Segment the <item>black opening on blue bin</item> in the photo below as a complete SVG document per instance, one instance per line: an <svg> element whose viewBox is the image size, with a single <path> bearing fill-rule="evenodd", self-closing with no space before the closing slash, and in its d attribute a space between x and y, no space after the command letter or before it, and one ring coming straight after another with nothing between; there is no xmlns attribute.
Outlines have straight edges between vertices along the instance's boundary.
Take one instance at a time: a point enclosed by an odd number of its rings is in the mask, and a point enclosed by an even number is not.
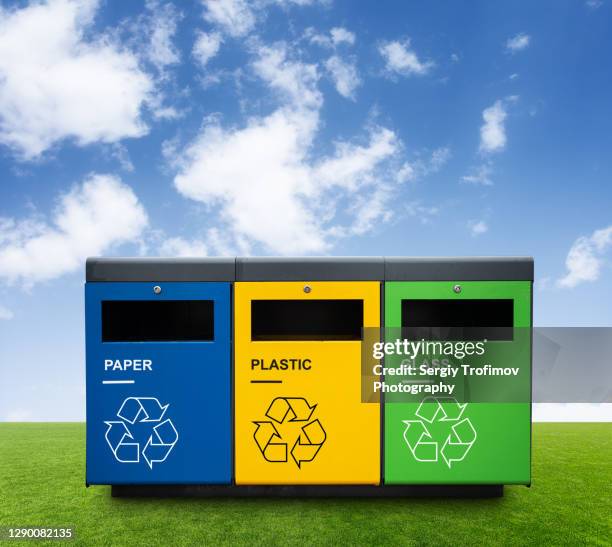
<svg viewBox="0 0 612 547"><path fill-rule="evenodd" d="M402 337L411 340L446 340L459 341L498 340L513 340L514 301L510 299L463 299L459 300L439 299L406 299L401 302L402 326Z"/></svg>
<svg viewBox="0 0 612 547"><path fill-rule="evenodd" d="M102 301L102 342L139 342L202 341L209 341L214 339L214 300L159 300L155 301L141 300L130 301L126 300L119 301Z"/></svg>
<svg viewBox="0 0 612 547"><path fill-rule="evenodd" d="M339 340L361 340L363 323L363 300L252 300L251 305L251 340L259 341L308 340L312 341Z"/></svg>

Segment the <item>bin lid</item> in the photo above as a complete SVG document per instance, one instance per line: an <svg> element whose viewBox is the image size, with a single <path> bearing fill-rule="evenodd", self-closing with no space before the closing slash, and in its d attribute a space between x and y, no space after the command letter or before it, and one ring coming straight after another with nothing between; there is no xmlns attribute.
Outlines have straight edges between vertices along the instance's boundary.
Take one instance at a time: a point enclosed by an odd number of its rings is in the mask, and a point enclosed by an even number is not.
<svg viewBox="0 0 612 547"><path fill-rule="evenodd" d="M169 281L235 281L235 258L88 258L86 262L86 282L110 282Z"/></svg>
<svg viewBox="0 0 612 547"><path fill-rule="evenodd" d="M384 257L249 257L249 258L236 258L236 281L384 281Z"/></svg>
<svg viewBox="0 0 612 547"><path fill-rule="evenodd" d="M534 262L532 257L446 257L442 258L432 257L385 257L385 281L487 281L491 280L508 281L534 281Z"/></svg>

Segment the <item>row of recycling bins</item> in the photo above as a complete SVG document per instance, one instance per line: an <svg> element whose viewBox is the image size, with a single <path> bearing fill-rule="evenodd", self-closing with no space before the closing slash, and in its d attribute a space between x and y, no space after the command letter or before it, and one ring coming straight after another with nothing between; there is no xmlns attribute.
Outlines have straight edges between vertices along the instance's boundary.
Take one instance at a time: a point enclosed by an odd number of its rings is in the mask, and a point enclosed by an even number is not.
<svg viewBox="0 0 612 547"><path fill-rule="evenodd" d="M421 326L459 326L457 316L473 325L531 327L533 262L531 258L327 258L145 259L96 258L87 260L85 293L86 317L87 484L348 485L447 484L530 484L531 402L470 403L470 419L479 437L461 463L452 466L443 458L418 459L405 438L405 420L416 413L418 403L366 402L362 401L362 327L404 326L413 318Z"/></svg>

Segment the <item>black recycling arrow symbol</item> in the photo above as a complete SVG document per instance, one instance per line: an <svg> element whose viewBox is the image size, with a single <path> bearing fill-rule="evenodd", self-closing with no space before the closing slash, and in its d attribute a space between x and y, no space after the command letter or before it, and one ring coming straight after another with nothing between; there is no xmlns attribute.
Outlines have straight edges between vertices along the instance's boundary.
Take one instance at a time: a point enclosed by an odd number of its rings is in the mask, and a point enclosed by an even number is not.
<svg viewBox="0 0 612 547"><path fill-rule="evenodd" d="M265 459L270 462L287 462L287 444L282 442L272 442L277 439L282 440L280 435L273 423L268 421L257 421L253 422L257 427L254 433L254 438Z"/></svg>
<svg viewBox="0 0 612 547"><path fill-rule="evenodd" d="M284 442L275 424L295 423L308 422L300 428L298 436L291 450L291 456L300 470L302 463L313 461L326 439L326 433L318 419L311 420L312 416L317 405L310 405L304 397L276 397L270 404L265 414L269 420L257 421L252 422L257 427L252 435L265 460L269 462L287 463L288 459L288 444Z"/></svg>
<svg viewBox="0 0 612 547"><path fill-rule="evenodd" d="M302 432L298 437L291 451L291 454L299 469L302 463L313 461L326 439L326 433L318 419L316 419L301 428Z"/></svg>
<svg viewBox="0 0 612 547"><path fill-rule="evenodd" d="M265 415L278 423L304 421L309 421L317 405L310 406L305 398L285 397L276 397L271 403Z"/></svg>

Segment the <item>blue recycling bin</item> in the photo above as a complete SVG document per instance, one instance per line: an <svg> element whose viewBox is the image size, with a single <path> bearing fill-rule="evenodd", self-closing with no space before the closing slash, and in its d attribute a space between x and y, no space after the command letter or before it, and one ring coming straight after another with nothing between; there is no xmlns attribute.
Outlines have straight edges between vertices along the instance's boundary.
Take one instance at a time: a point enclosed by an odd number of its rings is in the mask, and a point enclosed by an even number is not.
<svg viewBox="0 0 612 547"><path fill-rule="evenodd" d="M207 265L206 273L186 272L177 261L132 261L130 267L118 260L95 259L88 263L85 291L86 309L86 377L87 449L86 484L230 484L232 479L231 343L231 283L234 271L233 263ZM190 281L209 277L225 281Z"/></svg>

